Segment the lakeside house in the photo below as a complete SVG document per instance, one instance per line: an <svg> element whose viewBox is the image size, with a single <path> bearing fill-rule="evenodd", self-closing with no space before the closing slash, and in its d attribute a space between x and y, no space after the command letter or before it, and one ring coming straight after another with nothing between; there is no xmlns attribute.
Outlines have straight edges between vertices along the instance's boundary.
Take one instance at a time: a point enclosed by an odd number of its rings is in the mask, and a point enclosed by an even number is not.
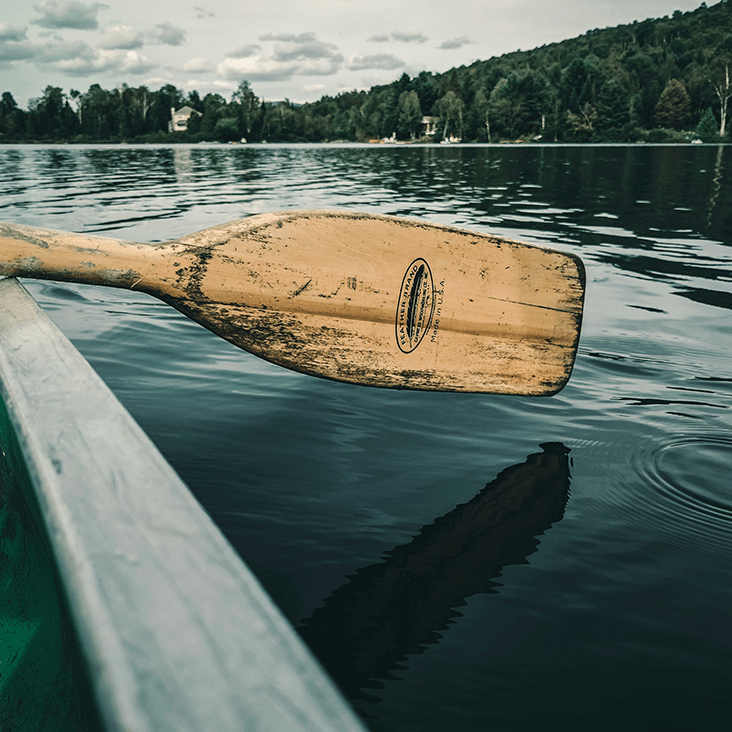
<svg viewBox="0 0 732 732"><path fill-rule="evenodd" d="M436 133L436 118L429 116L423 116L422 121L421 137L433 137Z"/></svg>
<svg viewBox="0 0 732 732"><path fill-rule="evenodd" d="M175 132L185 132L187 129L188 122L192 115L199 115L200 113L187 105L176 111L172 106L171 109L171 120L168 124L168 131L172 133Z"/></svg>

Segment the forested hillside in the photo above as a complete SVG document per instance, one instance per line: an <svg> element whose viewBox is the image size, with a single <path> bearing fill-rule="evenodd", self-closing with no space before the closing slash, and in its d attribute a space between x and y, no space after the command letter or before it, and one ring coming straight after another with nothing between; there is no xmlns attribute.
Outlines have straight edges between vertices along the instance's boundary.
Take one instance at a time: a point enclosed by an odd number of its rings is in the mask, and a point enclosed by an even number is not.
<svg viewBox="0 0 732 732"><path fill-rule="evenodd" d="M730 140L730 99L732 95L732 0L724 0L709 8L704 3L692 12L610 28L592 30L577 38L478 62L440 74L425 72L365 91L348 92L303 105L260 100L245 79L229 101L217 94L185 94L170 84L152 92L143 86L105 90L95 83L85 93L49 86L22 111L8 90L0 98L0 142L231 141L360 141L389 138L410 141L425 137L424 117L431 117L432 142L451 137L463 141L540 140L552 142L682 141L697 138L707 141ZM172 109L187 105L196 111L184 132L168 133Z"/></svg>

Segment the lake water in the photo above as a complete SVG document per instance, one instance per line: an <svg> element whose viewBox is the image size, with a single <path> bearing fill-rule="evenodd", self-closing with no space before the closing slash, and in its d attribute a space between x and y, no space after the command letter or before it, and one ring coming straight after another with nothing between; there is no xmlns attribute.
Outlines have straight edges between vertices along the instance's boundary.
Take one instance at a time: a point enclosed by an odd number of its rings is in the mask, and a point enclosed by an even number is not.
<svg viewBox="0 0 732 732"><path fill-rule="evenodd" d="M0 220L142 241L166 240L251 214L287 208L342 208L407 216L494 233L579 254L586 264L588 285L582 337L573 377L562 393L549 399L389 391L333 383L285 371L239 351L155 300L134 292L33 281L27 287L149 434L334 676L374 732L529 730L551 723L564 730L707 730L728 716L732 660L732 147L372 146L200 146L0 147Z"/></svg>

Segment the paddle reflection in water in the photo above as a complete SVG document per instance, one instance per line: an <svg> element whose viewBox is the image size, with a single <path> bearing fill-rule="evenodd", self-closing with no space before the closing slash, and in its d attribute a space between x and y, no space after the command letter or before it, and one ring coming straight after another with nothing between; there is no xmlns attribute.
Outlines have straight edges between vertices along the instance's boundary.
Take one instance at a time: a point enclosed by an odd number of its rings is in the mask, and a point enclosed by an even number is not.
<svg viewBox="0 0 732 732"><path fill-rule="evenodd" d="M474 498L422 528L412 541L386 552L387 560L360 569L329 597L298 628L302 636L350 700L379 701L379 697L363 691L383 688L382 679L394 679L393 670L405 670L400 664L408 656L423 652L429 644L437 644L467 598L475 594L496 592L497 580L506 565L528 563L526 558L537 550L539 536L562 518L569 493L570 478L568 449L560 443L543 443L542 452L529 455L525 462L505 469Z"/></svg>

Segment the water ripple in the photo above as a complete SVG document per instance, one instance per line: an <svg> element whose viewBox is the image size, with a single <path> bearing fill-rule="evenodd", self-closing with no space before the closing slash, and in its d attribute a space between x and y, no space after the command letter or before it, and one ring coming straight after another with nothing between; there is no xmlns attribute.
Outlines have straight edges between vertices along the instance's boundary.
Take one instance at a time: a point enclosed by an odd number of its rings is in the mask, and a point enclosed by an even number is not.
<svg viewBox="0 0 732 732"><path fill-rule="evenodd" d="M729 550L729 534L732 527L732 487L729 482L728 467L732 458L732 437L719 434L691 433L682 435L662 435L637 447L631 456L631 467L650 488L656 520L664 520L678 529L703 537Z"/></svg>

